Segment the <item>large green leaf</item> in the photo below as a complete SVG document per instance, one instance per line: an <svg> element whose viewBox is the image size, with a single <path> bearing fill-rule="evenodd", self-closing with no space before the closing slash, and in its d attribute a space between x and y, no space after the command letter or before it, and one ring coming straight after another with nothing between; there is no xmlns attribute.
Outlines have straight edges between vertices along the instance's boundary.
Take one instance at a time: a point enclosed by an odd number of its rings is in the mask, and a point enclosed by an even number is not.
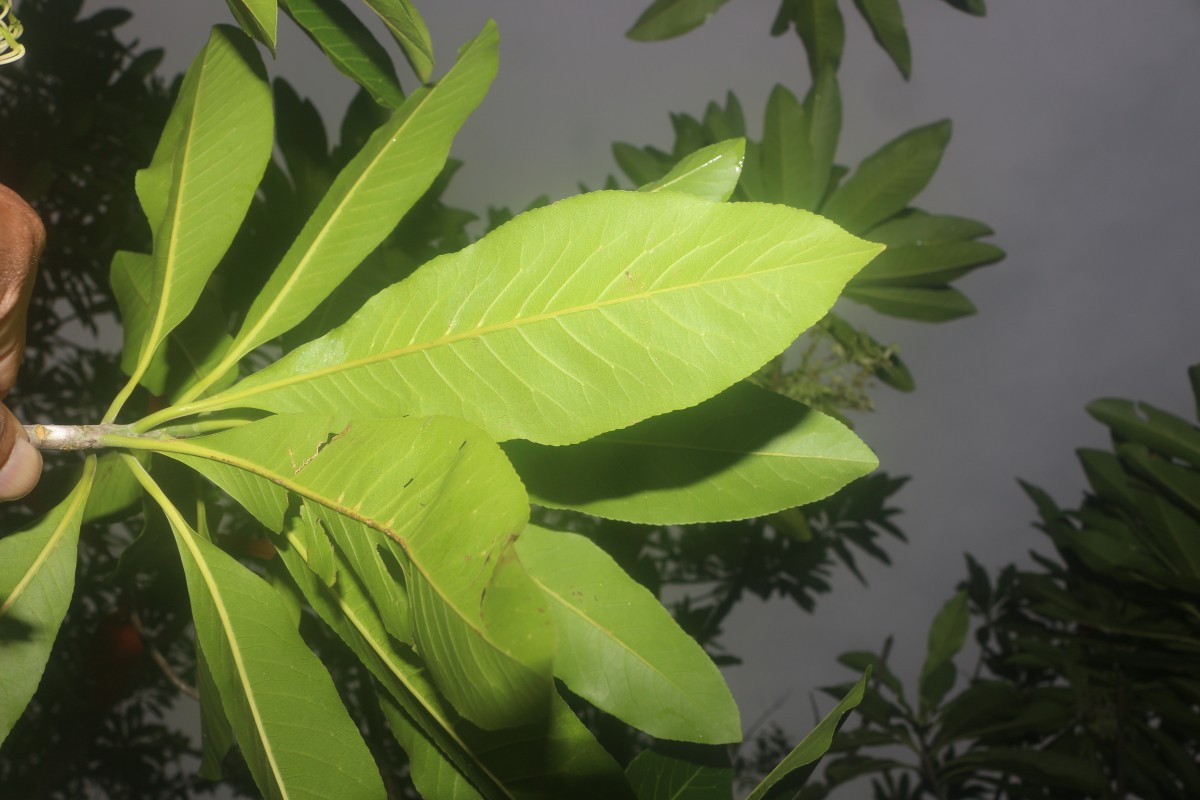
<svg viewBox="0 0 1200 800"><path fill-rule="evenodd" d="M76 555L80 526L96 471L95 455L87 457L82 477L70 494L44 517L22 531L5 536L0 542L0 676L0 744L4 741L36 691L74 590Z"/></svg>
<svg viewBox="0 0 1200 800"><path fill-rule="evenodd" d="M664 177L641 186L639 190L646 192L669 191L681 192L712 201L724 201L729 199L735 188L741 173L745 150L745 141L742 137L718 142L695 151L682 159Z"/></svg>
<svg viewBox="0 0 1200 800"><path fill-rule="evenodd" d="M348 715L327 672L293 626L281 599L270 586L214 545L195 533L134 458L125 461L162 506L177 541L188 587L196 635L228 719L259 790L268 798L360 798L376 800L385 794L377 768L354 723Z"/></svg>
<svg viewBox="0 0 1200 800"><path fill-rule="evenodd" d="M656 0L642 13L626 34L630 39L642 41L657 41L679 36L701 25L729 0Z"/></svg>
<svg viewBox="0 0 1200 800"><path fill-rule="evenodd" d="M461 48L459 61L436 86L415 91L342 170L250 308L244 322L220 368L227 368L256 346L284 332L304 320L390 232L436 178L445 163L454 134L481 101L496 73L498 40L495 25L489 22L480 34ZM186 397L195 397L205 384L201 383Z"/></svg>
<svg viewBox="0 0 1200 800"><path fill-rule="evenodd" d="M928 638L927 654L919 679L919 694L922 711L935 709L952 687L956 677L953 659L962 648L966 640L969 627L969 615L968 598L965 591L959 591L939 612L932 623Z"/></svg>
<svg viewBox="0 0 1200 800"><path fill-rule="evenodd" d="M571 690L603 710L656 737L716 744L741 740L739 712L721 674L706 653L683 631L653 595L627 575L608 555L585 537L529 526L517 541L517 551L529 574L549 599L559 642L554 671Z"/></svg>
<svg viewBox="0 0 1200 800"><path fill-rule="evenodd" d="M126 351L133 354L133 378L140 380L162 340L191 312L211 274L237 232L270 157L273 125L271 95L259 54L250 41L236 29L218 26L188 71L150 167L138 175L138 193L154 233L154 268L149 297L150 321L139 337L126 342ZM135 381L131 382L112 408L115 413Z"/></svg>
<svg viewBox="0 0 1200 800"><path fill-rule="evenodd" d="M881 313L897 317L937 323L949 321L973 314L976 309L970 299L957 290L949 287L920 287L875 285L849 286L844 294L847 298L863 303Z"/></svg>
<svg viewBox="0 0 1200 800"><path fill-rule="evenodd" d="M504 444L534 503L559 508L569 508L598 516L648 524L682 524L757 517L819 500L875 468L878 460L853 432L832 418L778 394L743 382L692 408L651 418L628 428L565 447L539 445L519 440Z"/></svg>
<svg viewBox="0 0 1200 800"><path fill-rule="evenodd" d="M277 0L226 0L229 9L241 28L248 34L261 42L274 54L276 47L277 19Z"/></svg>
<svg viewBox="0 0 1200 800"><path fill-rule="evenodd" d="M389 726L397 741L408 756L410 776L414 787L421 797L449 800L483 800L483 796L432 741L425 737L422 732L403 711L390 693L380 693L380 705Z"/></svg>
<svg viewBox="0 0 1200 800"><path fill-rule="evenodd" d="M404 95L397 80L392 63L387 53L362 22L341 0L279 0L282 7L325 53L334 66L369 92L376 102L387 108L396 108L404 101Z"/></svg>
<svg viewBox="0 0 1200 800"><path fill-rule="evenodd" d="M273 530L282 531L287 520L289 491L303 498L305 517L323 526L343 551L353 553L354 537L380 548L406 566L412 635L439 686L463 714L482 727L495 728L524 722L543 713L550 694L548 665L522 663L520 648L488 633L483 597L505 542L522 529L528 514L527 499L518 479L499 448L469 424L451 418L359 420L343 425L325 416L272 417L215 435L183 441L140 440L139 446L159 450L192 466L237 499ZM373 581L387 580L387 571L358 569L370 591Z"/></svg>
<svg viewBox="0 0 1200 800"><path fill-rule="evenodd" d="M844 284L880 247L849 236L823 218L781 206L712 203L678 193L597 192L524 213L464 250L433 260L402 282L379 293L342 327L294 352L218 396L175 409L175 413L248 406L275 411L326 411L350 416L390 414L447 414L479 424L498 440L524 438L545 443L571 443L709 398L781 351L830 308Z"/></svg>
<svg viewBox="0 0 1200 800"><path fill-rule="evenodd" d="M433 46L429 32L419 12L409 0L365 0L366 5L380 17L402 49L414 72L422 82L429 81L434 64Z"/></svg>
<svg viewBox="0 0 1200 800"><path fill-rule="evenodd" d="M906 79L911 76L911 49L900 6L898 0L855 0L856 5L867 22L875 39L888 54Z"/></svg>
<svg viewBox="0 0 1200 800"><path fill-rule="evenodd" d="M626 770L626 774L638 800L731 800L733 796L733 770L728 765L701 763L692 759L647 749L632 760Z"/></svg>
<svg viewBox="0 0 1200 800"><path fill-rule="evenodd" d="M822 209L822 213L854 233L862 233L905 208L926 186L937 168L951 135L951 125L948 119L905 132L862 161L853 174L836 189Z"/></svg>
<svg viewBox="0 0 1200 800"><path fill-rule="evenodd" d="M862 677L836 706L749 795L747 800L767 800L787 796L805 783L832 744L834 737L848 713L862 703L871 672L869 668Z"/></svg>

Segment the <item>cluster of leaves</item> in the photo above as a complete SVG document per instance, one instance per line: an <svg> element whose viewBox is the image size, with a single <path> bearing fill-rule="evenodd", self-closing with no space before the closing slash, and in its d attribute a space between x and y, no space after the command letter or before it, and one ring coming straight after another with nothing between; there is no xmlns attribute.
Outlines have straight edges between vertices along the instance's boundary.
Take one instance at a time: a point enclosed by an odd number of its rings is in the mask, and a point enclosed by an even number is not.
<svg viewBox="0 0 1200 800"><path fill-rule="evenodd" d="M480 101L495 71L496 32L489 24L442 79L407 96L335 174L256 295L230 291L255 237L230 250L271 158L271 94L258 53L237 29L217 28L186 76L151 163L137 178L137 195L153 233L151 252L121 251L112 261L112 279L127 335L121 366L131 377L104 415L96 440L123 453L85 459L74 488L43 519L2 541L5 682L2 711L5 734L32 696L71 596L79 531L84 521L147 507L136 551L173 539L186 583L196 634L196 675L204 728L203 772L213 776L235 737L260 792L376 797L385 792L375 764L328 676L299 634L296 596L343 640L379 691L379 711L410 758L412 780L423 793L511 797L576 789L602 797L629 795L629 781L557 696L555 678L592 704L658 738L722 744L740 739L737 711L715 667L652 597L586 538L527 524L530 503L639 522L673 524L758 516L822 497L875 466L870 452L837 420L740 380L823 316L845 282L881 249L812 215L782 207L718 203L704 170L688 165L643 192L600 192L523 214L472 246L433 260L360 304L337 295L358 265L389 270L387 259L367 260L442 174L453 134ZM172 462L183 463L219 487L262 525L284 568L268 583L222 548L225 501L196 479L178 480ZM797 778L824 749L810 744L769 777L758 794ZM324 307L343 324L293 348L286 338ZM261 4L234 4L252 33L271 42L274 16ZM317 179L289 161L288 190L302 208ZM331 53L354 41L353 30L310 26ZM855 699L853 693L821 732L823 741ZM738 176L721 173L717 194L728 197ZM124 410L140 408L129 425L114 422ZM243 378L243 374L280 352L285 356ZM285 5L298 21L304 3Z"/></svg>
<svg viewBox="0 0 1200 800"><path fill-rule="evenodd" d="M838 0L783 0L770 30L776 37L793 28L805 46L811 71L814 75L823 70L836 70L840 65L845 45L845 26ZM662 40L679 36L700 26L729 0L654 0L626 34L632 39L646 41ZM855 5L877 41L906 79L911 76L912 62L911 48L899 0L854 0ZM950 5L971 15L982 16L986 13L985 0L943 0Z"/></svg>
<svg viewBox="0 0 1200 800"><path fill-rule="evenodd" d="M841 658L852 670L873 666L877 680L859 707L862 727L841 733L823 786L808 786L805 797L824 797L830 787L866 774L874 775L874 796L883 800L927 798L1174 798L1200 795L1200 684L1194 673L1200 653L1200 427L1145 403L1103 398L1087 406L1090 414L1111 429L1114 451L1083 449L1078 454L1091 488L1078 510L1061 510L1042 490L1025 486L1038 508L1041 528L1055 545L1057 559L1034 554L1039 570L1002 569L993 581L977 563L968 559L969 578L934 622L915 707L907 701L901 684L886 666L887 654L851 653ZM974 634L981 653L969 685L950 697L954 673L952 659L966 641L969 607L981 620ZM1189 370L1200 418L1200 367ZM897 746L913 752L908 763L891 755Z"/></svg>

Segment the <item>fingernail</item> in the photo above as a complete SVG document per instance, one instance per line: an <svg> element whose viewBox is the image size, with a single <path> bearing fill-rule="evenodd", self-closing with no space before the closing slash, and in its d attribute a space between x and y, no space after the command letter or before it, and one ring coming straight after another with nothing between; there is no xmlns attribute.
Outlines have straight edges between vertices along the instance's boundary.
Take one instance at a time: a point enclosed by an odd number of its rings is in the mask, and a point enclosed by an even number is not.
<svg viewBox="0 0 1200 800"><path fill-rule="evenodd" d="M14 443L9 459L0 469L0 500L15 500L25 496L36 486L42 470L42 460L40 452L26 440L18 437Z"/></svg>

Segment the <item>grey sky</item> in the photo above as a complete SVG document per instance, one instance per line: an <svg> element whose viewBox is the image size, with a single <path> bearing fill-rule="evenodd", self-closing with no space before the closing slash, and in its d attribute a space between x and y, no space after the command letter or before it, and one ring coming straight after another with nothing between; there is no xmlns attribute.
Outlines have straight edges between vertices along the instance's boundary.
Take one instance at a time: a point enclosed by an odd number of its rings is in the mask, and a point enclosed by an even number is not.
<svg viewBox="0 0 1200 800"><path fill-rule="evenodd" d="M1200 6L1195 0L993 0L989 18L973 19L933 0L906 0L903 4L913 42L914 78L903 82L845 2L850 39L841 75L846 117L840 160L850 164L909 127L945 117L954 119L955 136L937 178L918 202L929 210L975 217L992 225L1009 258L962 281L981 313L943 327L893 322L867 312L852 314L879 338L899 344L919 386L910 397L880 389L877 414L861 420L860 432L890 472L914 476L900 497L911 545L891 547L895 566L869 569L869 591L846 579L812 616L745 603L731 621L729 643L734 652L757 655L728 674L748 722L786 691L795 693L778 720L796 734L809 724L808 690L848 675L833 663L840 650L876 647L888 632L913 633L896 648L902 675L915 676L929 620L964 573L962 554L971 551L990 567L1008 563L1043 541L1029 527L1034 511L1015 483L1016 475L1050 490L1064 505L1076 502L1083 485L1073 448L1106 445L1103 430L1084 415L1083 404L1101 395L1136 397L1191 416L1184 367L1200 358L1200 265L1196 245L1200 204ZM493 14L501 31L501 70L492 94L460 135L453 153L467 162L448 194L452 202L479 212L489 204L523 205L543 191L557 198L575 192L578 179L597 186L614 167L608 147L613 140L666 147L672 142L667 111L697 112L731 88L739 95L756 136L766 95L776 81L802 93L809 83L802 48L793 35L772 40L767 34L778 0L734 0L696 33L658 45L629 42L622 35L648 0L419 3L435 36L440 75L458 47ZM127 30L148 46L168 47L167 69L182 69L226 10L218 1L125 0L138 14ZM339 116L352 88L289 23L283 22L277 68L328 115Z"/></svg>

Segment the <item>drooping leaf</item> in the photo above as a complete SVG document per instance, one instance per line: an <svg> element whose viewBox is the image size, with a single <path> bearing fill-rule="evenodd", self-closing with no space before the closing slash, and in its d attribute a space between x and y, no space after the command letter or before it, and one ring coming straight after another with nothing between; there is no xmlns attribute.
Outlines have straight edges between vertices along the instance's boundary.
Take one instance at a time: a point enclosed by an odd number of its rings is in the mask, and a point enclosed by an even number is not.
<svg viewBox="0 0 1200 800"><path fill-rule="evenodd" d="M863 700L871 672L869 669L838 704L749 795L747 800L766 800L786 796L803 785L831 746L834 737L849 712L856 708Z"/></svg>
<svg viewBox="0 0 1200 800"><path fill-rule="evenodd" d="M137 462L128 457L127 464L162 505L177 542L187 582L196 634L229 722L259 790L267 797L358 798L376 800L385 794L376 765L323 666L290 623L284 605L270 586L192 529Z"/></svg>
<svg viewBox="0 0 1200 800"><path fill-rule="evenodd" d="M625 772L638 800L731 800L733 796L733 769L727 765L711 764L653 749L646 749L631 761Z"/></svg>
<svg viewBox="0 0 1200 800"><path fill-rule="evenodd" d="M342 551L354 554L357 544L381 548L406 565L413 638L440 688L464 715L483 728L505 727L540 717L550 696L549 677L517 659L521 654L488 634L481 601L504 543L522 529L528 514L527 496L500 449L469 424L450 418L359 420L342 426L326 416L272 417L215 435L184 441L155 441L146 445L187 463L233 496L273 530L284 530L290 491L303 499L307 518L322 524ZM387 572L356 569L372 594L381 594L370 581L388 581Z"/></svg>
<svg viewBox="0 0 1200 800"><path fill-rule="evenodd" d="M740 741L741 735L739 712L719 671L704 651L683 631L653 595L630 578L608 555L585 537L529 526L517 541L517 551L530 576L549 599L559 642L554 671L574 693L626 722L656 737L714 744Z"/></svg>
<svg viewBox="0 0 1200 800"><path fill-rule="evenodd" d="M436 178L444 164L455 133L484 96L496 72L497 36L495 25L490 22L476 38L462 47L458 63L436 86L415 91L342 170L250 308L233 346L221 363L228 367L256 346L284 332L305 319L388 234Z"/></svg>
<svg viewBox="0 0 1200 800"><path fill-rule="evenodd" d="M657 41L672 38L683 34L701 25L729 0L655 0L642 14L625 35L631 39L641 41Z"/></svg>
<svg viewBox="0 0 1200 800"><path fill-rule="evenodd" d="M426 738L398 704L391 694L380 693L380 705L389 726L397 741L408 755L410 775L414 787L422 797L450 800L483 800L483 796L432 741Z"/></svg>
<svg viewBox="0 0 1200 800"><path fill-rule="evenodd" d="M843 423L771 391L743 382L692 408L654 417L633 426L566 447L538 445L519 440L505 443L505 449L535 503L552 507L569 508L602 517L649 524L685 524L757 517L819 500L875 468L878 462L872 453Z"/></svg>
<svg viewBox="0 0 1200 800"><path fill-rule="evenodd" d="M410 65L420 81L425 82L429 80L434 66L433 46L429 32L422 17L414 5L408 0L365 0L366 5L380 17L402 49Z"/></svg>
<svg viewBox="0 0 1200 800"><path fill-rule="evenodd" d="M76 555L80 525L93 483L97 458L93 455L86 459L83 474L70 494L45 516L25 529L4 537L0 542L0 676L0 744L5 740L35 693L74 590Z"/></svg>
<svg viewBox="0 0 1200 800"><path fill-rule="evenodd" d="M274 56L276 49L277 17L277 0L226 0L228 6L235 19L244 32L263 43Z"/></svg>
<svg viewBox="0 0 1200 800"><path fill-rule="evenodd" d="M966 591L959 591L938 613L933 622L929 633L927 654L919 679L919 692L922 709L932 710L938 705L952 687L956 677L953 659L964 646L969 627L969 611Z"/></svg>
<svg viewBox="0 0 1200 800"><path fill-rule="evenodd" d="M845 297L866 304L880 313L901 318L937 323L949 321L974 314L976 309L970 299L956 289L945 287L904 287L866 285L847 287Z"/></svg>
<svg viewBox="0 0 1200 800"><path fill-rule="evenodd" d="M912 209L892 217L869 230L867 237L874 241L890 246L942 244L967 241L992 234L993 230L985 224L975 220L949 215L936 215Z"/></svg>
<svg viewBox="0 0 1200 800"><path fill-rule="evenodd" d="M961 241L935 244L921 244L890 247L855 277L855 282L859 285L942 286L975 269L1002 260L1004 251L986 242Z"/></svg>
<svg viewBox="0 0 1200 800"><path fill-rule="evenodd" d="M479 424L497 440L524 438L544 443L571 443L709 398L779 352L826 312L845 283L879 248L850 236L817 216L779 206L712 203L676 193L597 192L525 213L464 250L433 260L401 283L377 294L349 322L217 396L176 412L247 406L282 412L317 410L353 416L397 413L447 414ZM752 321L741 309L755 309Z"/></svg>
<svg viewBox="0 0 1200 800"><path fill-rule="evenodd" d="M356 15L340 0L280 0L282 7L324 52L334 66L370 93L377 103L388 108L398 108L404 99L390 58L385 50Z"/></svg>
<svg viewBox="0 0 1200 800"><path fill-rule="evenodd" d="M982 17L986 15L986 4L985 0L945 0L943 1L960 10L973 15Z"/></svg>
<svg viewBox="0 0 1200 800"><path fill-rule="evenodd" d="M783 0L771 31L772 35L780 35L793 25L804 45L811 74L816 75L826 69L834 71L839 67L845 44L845 31L844 22L837 0Z"/></svg>
<svg viewBox="0 0 1200 800"><path fill-rule="evenodd" d="M734 191L741 173L745 149L745 139L738 138L723 141L697 150L678 162L666 176L641 186L640 191L648 192L667 191L681 192L717 202L728 200Z"/></svg>
<svg viewBox="0 0 1200 800"><path fill-rule="evenodd" d="M270 157L272 134L271 96L262 62L250 41L234 28L217 27L185 76L182 88L150 166L138 174L137 191L154 233L154 267L149 300L150 320L137 340L127 343L125 350L135 352L133 374L140 378L163 339L190 313L211 274L237 232Z"/></svg>
<svg viewBox="0 0 1200 800"><path fill-rule="evenodd" d="M856 5L867 22L875 39L894 62L905 79L911 77L911 50L900 6L898 0L855 0Z"/></svg>
<svg viewBox="0 0 1200 800"><path fill-rule="evenodd" d="M862 233L903 209L925 188L940 162L951 135L951 124L947 119L906 132L864 159L852 175L837 187L822 208L822 213L854 233Z"/></svg>
<svg viewBox="0 0 1200 800"><path fill-rule="evenodd" d="M1136 403L1114 398L1107 398L1094 401L1086 406L1088 414L1113 430L1117 435L1142 444L1164 455L1183 460L1200 469L1200 430L1179 417L1156 408L1145 402Z"/></svg>

